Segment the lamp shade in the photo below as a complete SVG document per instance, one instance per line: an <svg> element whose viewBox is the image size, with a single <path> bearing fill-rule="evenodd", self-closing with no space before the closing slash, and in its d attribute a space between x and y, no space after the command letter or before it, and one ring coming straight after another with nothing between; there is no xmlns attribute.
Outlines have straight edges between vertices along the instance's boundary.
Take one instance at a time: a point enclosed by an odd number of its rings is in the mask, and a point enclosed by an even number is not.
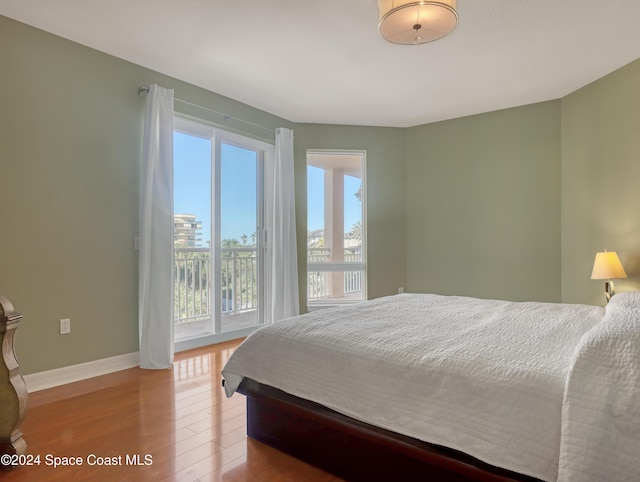
<svg viewBox="0 0 640 482"><path fill-rule="evenodd" d="M628 278L616 252L609 252L605 251L596 253L595 259L591 276L591 279L601 280L604 279L615 279Z"/></svg>
<svg viewBox="0 0 640 482"><path fill-rule="evenodd" d="M419 44L429 42L445 36L451 32L457 25L458 17L456 10L456 0L428 1L384 0L378 0L379 11L380 15L379 29L381 36L390 42L400 44Z"/></svg>

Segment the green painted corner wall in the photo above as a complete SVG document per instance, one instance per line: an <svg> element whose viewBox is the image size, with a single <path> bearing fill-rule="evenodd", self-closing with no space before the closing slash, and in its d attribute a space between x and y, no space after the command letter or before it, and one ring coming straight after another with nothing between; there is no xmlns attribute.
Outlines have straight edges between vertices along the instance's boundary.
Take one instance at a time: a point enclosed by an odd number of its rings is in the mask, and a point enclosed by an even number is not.
<svg viewBox="0 0 640 482"><path fill-rule="evenodd" d="M592 83L562 99L562 198L561 202L562 224L562 301L604 305L603 281L589 280L596 251L617 251L629 279L615 281L617 292L640 290L640 59L620 69Z"/></svg>
<svg viewBox="0 0 640 482"><path fill-rule="evenodd" d="M589 280L595 252L605 249L618 251L629 279L615 281L618 292L640 290L640 188L640 135L640 60L637 60L558 100L409 128L406 132L406 164L407 286L409 290L517 300L561 301L569 303L604 304L603 282Z"/></svg>
<svg viewBox="0 0 640 482"><path fill-rule="evenodd" d="M406 195L407 211L407 286L410 291L439 293L514 300L560 301L560 101L542 103L409 128L406 133L407 179Z"/></svg>

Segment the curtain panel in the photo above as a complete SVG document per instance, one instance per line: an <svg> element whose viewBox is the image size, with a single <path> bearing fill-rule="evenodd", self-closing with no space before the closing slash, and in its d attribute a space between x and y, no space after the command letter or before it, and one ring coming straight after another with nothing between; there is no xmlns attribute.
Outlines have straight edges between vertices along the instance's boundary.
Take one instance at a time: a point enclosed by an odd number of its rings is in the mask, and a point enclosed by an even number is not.
<svg viewBox="0 0 640 482"><path fill-rule="evenodd" d="M173 329L173 166L173 90L151 85L148 90L144 125L143 152L141 167L140 229L139 238L139 320L140 342L140 367L154 369L171 368L174 352Z"/></svg>
<svg viewBox="0 0 640 482"><path fill-rule="evenodd" d="M275 158L267 169L267 190L269 194L267 202L267 229L269 241L269 278L268 283L269 321L274 322L299 314L298 278L295 208L295 191L293 143L293 131L285 128L276 129Z"/></svg>

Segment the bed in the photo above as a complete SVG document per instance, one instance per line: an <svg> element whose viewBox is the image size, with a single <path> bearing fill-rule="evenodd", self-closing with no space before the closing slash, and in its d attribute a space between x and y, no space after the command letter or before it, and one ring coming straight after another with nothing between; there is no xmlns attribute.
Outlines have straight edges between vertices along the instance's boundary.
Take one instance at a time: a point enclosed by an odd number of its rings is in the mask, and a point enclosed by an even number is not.
<svg viewBox="0 0 640 482"><path fill-rule="evenodd" d="M534 480L553 481L640 480L640 470L636 458L640 450L640 298L636 292L616 295L606 309L594 306L546 303L524 303L424 294L400 294L345 307L314 312L263 327L244 341L228 361L222 372L228 397L238 390L247 396L248 435L350 480L388 480L391 472L396 480Z"/></svg>

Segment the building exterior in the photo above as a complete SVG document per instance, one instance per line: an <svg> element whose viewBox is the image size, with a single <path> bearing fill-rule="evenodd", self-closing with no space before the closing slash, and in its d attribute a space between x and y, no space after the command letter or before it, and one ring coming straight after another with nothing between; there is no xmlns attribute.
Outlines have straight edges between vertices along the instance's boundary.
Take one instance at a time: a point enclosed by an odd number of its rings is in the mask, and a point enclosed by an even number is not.
<svg viewBox="0 0 640 482"><path fill-rule="evenodd" d="M196 215L186 214L174 214L174 245L178 247L193 247L200 246L202 242L202 222L196 219Z"/></svg>

